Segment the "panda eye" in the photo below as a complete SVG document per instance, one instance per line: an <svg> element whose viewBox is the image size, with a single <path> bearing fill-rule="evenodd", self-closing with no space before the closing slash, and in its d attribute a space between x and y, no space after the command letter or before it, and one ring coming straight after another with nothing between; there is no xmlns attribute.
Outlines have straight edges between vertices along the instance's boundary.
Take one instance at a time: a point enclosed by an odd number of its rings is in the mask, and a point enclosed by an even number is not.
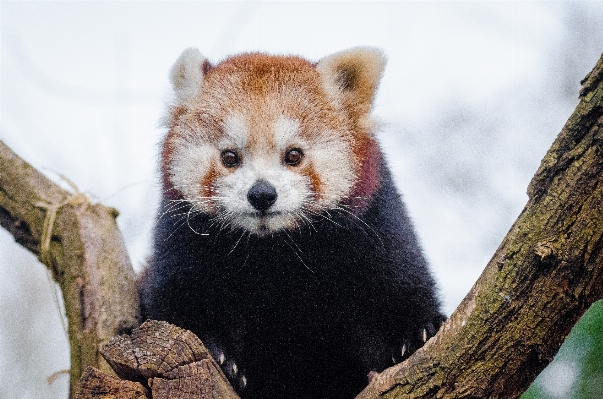
<svg viewBox="0 0 603 399"><path fill-rule="evenodd" d="M225 167L230 168L238 166L240 164L240 160L239 156L235 151L229 150L224 150L221 154L221 158L222 162Z"/></svg>
<svg viewBox="0 0 603 399"><path fill-rule="evenodd" d="M286 154L285 155L285 163L291 166L295 166L299 164L303 158L303 154L301 150L302 149L295 148L288 150Z"/></svg>

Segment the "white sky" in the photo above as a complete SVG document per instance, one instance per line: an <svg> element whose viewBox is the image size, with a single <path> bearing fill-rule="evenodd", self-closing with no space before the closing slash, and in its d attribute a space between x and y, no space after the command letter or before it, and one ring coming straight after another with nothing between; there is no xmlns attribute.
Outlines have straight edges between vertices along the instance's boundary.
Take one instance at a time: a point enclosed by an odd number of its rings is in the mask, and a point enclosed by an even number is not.
<svg viewBox="0 0 603 399"><path fill-rule="evenodd" d="M526 202L525 188L544 154L576 104L580 80L593 66L603 50L603 8L600 3L488 2L0 2L0 138L26 160L58 181L57 173L66 176L91 197L121 210L119 222L136 269L149 252L149 236L157 203L156 151L163 132L158 126L169 91L167 72L184 48L195 46L211 60L218 61L229 54L246 51L298 54L313 60L352 46L369 45L381 47L390 59L376 101L375 113L385 125L379 135L439 283L447 314L451 312L466 294ZM68 368L67 344L42 266L17 246L5 232L0 232L0 397L66 397L66 378L60 378L49 388L43 379L56 371ZM24 364L8 371L17 358ZM34 345L43 338L47 345Z"/></svg>

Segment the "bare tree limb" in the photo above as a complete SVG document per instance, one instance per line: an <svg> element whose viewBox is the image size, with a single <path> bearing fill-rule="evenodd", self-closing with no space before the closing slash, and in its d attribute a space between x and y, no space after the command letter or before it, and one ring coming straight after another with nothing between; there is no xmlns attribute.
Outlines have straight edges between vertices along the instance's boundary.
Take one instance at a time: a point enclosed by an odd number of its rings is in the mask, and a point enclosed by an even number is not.
<svg viewBox="0 0 603 399"><path fill-rule="evenodd" d="M12 152L4 143L0 141L0 224L13 234L16 241L38 256L51 271L54 279L59 283L63 296L67 317L71 356L71 393L72 397L82 373L87 366L94 366L110 374L111 369L101 356L99 350L113 336L125 330L130 330L138 324L138 297L135 286L135 277L120 233L115 222L117 210L98 204L92 204L81 194L74 194L60 188Z"/></svg>
<svg viewBox="0 0 603 399"><path fill-rule="evenodd" d="M357 399L395 398L518 398L545 366L549 363L576 322L589 306L603 295L603 56L594 69L583 81L581 101L546 155L528 188L529 201L472 289L437 335L405 362L386 370L374 378Z"/></svg>

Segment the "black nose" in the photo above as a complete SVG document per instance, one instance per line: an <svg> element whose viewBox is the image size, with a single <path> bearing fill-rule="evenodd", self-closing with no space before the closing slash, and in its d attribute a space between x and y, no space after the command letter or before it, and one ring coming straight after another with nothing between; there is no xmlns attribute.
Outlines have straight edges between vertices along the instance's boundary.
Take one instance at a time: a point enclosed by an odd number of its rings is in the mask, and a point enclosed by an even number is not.
<svg viewBox="0 0 603 399"><path fill-rule="evenodd" d="M258 180L249 190L247 194L247 198L249 202L253 207L259 211L265 211L273 205L276 201L277 197L277 193L275 188L271 184L264 180Z"/></svg>

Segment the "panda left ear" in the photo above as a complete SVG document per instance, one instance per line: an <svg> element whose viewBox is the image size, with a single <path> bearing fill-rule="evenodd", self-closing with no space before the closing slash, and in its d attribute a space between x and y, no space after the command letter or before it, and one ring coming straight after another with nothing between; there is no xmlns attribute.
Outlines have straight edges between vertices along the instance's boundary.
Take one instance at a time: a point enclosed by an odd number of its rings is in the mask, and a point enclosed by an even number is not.
<svg viewBox="0 0 603 399"><path fill-rule="evenodd" d="M211 66L207 59L202 55L198 49L194 48L189 48L184 50L171 69L170 74L170 79L176 96L179 103L188 102L195 98L199 92L205 75L211 68Z"/></svg>
<svg viewBox="0 0 603 399"><path fill-rule="evenodd" d="M357 121L370 114L375 93L382 75L386 62L386 57L379 49L372 47L356 47L327 56L320 60L316 66L317 71L321 77L323 87L334 104L339 108L347 112L349 116Z"/></svg>

